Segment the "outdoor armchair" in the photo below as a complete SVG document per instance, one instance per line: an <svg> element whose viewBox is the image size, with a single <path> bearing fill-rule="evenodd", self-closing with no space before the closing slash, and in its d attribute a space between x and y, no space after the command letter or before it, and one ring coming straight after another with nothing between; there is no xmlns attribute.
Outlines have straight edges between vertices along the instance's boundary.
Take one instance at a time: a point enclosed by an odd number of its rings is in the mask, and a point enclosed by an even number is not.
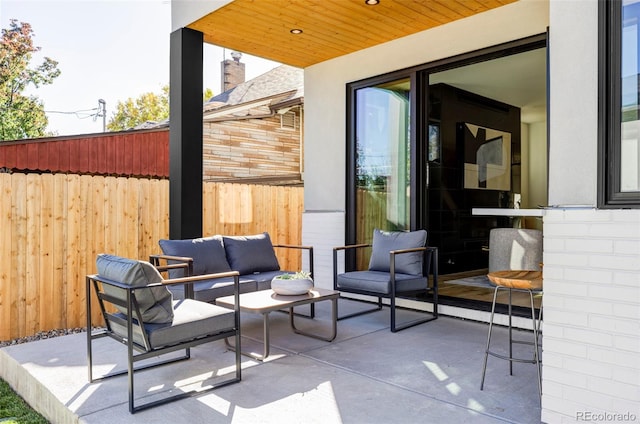
<svg viewBox="0 0 640 424"><path fill-rule="evenodd" d="M89 383L128 373L129 401L130 413L212 390L241 380L240 347L235 352L235 375L218 382L204 390L200 389L181 393L135 406L134 401L134 374L142 370L190 358L190 348L202 344L235 336L236 347L240 345L239 277L236 271L164 280L156 267L145 261L133 260L111 255L101 254L96 261L98 274L86 276L88 373ZM173 284L191 285L196 281L215 278L233 278L236 308L229 309L189 298L174 301L167 287ZM112 338L127 346L127 369L115 371L97 378L93 378L94 340L106 336ZM91 318L91 297L92 286L104 320L104 329L92 331ZM185 354L169 359L160 359L144 365L135 366L140 361L183 349ZM193 294L193 290L185 290L188 296ZM171 265L173 269L183 265Z"/></svg>
<svg viewBox="0 0 640 424"><path fill-rule="evenodd" d="M427 232L423 230L408 232L390 232L374 229L372 244L363 244L335 247L333 251L333 273L334 289L343 292L377 297L377 307L339 317L338 319L344 319L381 310L383 305L382 298L388 299L390 308L390 330L394 332L436 319L438 315L438 251L436 247L426 246ZM425 312L426 316L396 325L396 299L402 297L415 296L432 294L433 304L432 312ZM338 253L353 251L366 247L372 247L368 269L338 273Z"/></svg>

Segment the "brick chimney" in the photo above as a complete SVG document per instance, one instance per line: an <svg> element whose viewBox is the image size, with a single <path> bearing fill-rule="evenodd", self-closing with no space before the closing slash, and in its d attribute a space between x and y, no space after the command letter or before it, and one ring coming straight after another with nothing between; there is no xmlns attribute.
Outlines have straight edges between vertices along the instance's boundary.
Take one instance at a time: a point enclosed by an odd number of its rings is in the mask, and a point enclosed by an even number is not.
<svg viewBox="0 0 640 424"><path fill-rule="evenodd" d="M222 92L224 92L244 82L245 80L245 64L240 62L242 54L238 52L231 52L232 60L227 59L221 62L222 72L221 71L222 78L221 84Z"/></svg>

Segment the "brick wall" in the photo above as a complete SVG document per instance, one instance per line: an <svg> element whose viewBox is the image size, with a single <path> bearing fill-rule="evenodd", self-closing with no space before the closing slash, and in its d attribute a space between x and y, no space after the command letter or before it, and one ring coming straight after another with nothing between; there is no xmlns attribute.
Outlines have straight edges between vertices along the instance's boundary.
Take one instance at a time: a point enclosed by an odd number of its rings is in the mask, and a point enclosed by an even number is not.
<svg viewBox="0 0 640 424"><path fill-rule="evenodd" d="M640 210L591 210L549 210L544 218L544 289L543 360L543 389L542 420L549 423L573 423L577 421L624 422L640 422Z"/></svg>
<svg viewBox="0 0 640 424"><path fill-rule="evenodd" d="M301 172L301 134L299 112L295 114L295 129L289 128L281 128L280 115L259 119L252 119L230 120L211 123L207 122L203 123L203 167L204 179L251 178L270 176L299 176Z"/></svg>

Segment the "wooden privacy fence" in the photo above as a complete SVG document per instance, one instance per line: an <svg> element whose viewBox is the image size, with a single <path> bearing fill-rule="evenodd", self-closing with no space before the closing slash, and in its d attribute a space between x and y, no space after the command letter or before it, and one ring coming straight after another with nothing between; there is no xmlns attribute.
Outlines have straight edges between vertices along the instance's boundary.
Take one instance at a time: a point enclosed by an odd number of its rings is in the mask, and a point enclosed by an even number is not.
<svg viewBox="0 0 640 424"><path fill-rule="evenodd" d="M158 239L168 238L169 218L169 182L165 179L144 179L62 174L15 174L0 174L0 340L7 340L53 329L85 326L85 276L95 272L95 258L98 253L107 252L131 258L147 259L150 253L159 253ZM287 244L301 244L301 219L303 208L303 189L299 187L269 186L216 183L203 183L203 235L255 234L268 231L274 243ZM283 257L278 251L281 267L288 269L298 269L301 265L301 256L297 251Z"/></svg>

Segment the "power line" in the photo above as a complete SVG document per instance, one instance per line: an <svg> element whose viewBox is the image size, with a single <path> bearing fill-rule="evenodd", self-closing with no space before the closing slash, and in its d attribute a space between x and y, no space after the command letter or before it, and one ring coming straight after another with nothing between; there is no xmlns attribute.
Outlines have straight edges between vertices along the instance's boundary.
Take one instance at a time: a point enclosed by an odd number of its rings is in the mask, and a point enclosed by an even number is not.
<svg viewBox="0 0 640 424"><path fill-rule="evenodd" d="M70 115L75 115L79 119L84 119L92 117L95 122L99 116L103 118L103 132L107 131L106 130L106 102L102 99L98 99L98 107L96 108L80 110L72 111L43 111L48 114L51 113Z"/></svg>
<svg viewBox="0 0 640 424"><path fill-rule="evenodd" d="M100 112L101 108L94 108L92 109L81 110L73 111L49 111L45 110L44 112L48 114L54 114L76 115L77 118L81 119L85 119L89 117L96 117Z"/></svg>
<svg viewBox="0 0 640 424"><path fill-rule="evenodd" d="M103 117L103 132L106 132L106 102L102 99L98 99L98 108L87 109L72 111L66 111L44 110L43 112L47 114L52 114L75 115L79 119L93 118L95 122L99 117ZM28 112L30 109L7 107L0 107L0 112L5 112L11 110Z"/></svg>

